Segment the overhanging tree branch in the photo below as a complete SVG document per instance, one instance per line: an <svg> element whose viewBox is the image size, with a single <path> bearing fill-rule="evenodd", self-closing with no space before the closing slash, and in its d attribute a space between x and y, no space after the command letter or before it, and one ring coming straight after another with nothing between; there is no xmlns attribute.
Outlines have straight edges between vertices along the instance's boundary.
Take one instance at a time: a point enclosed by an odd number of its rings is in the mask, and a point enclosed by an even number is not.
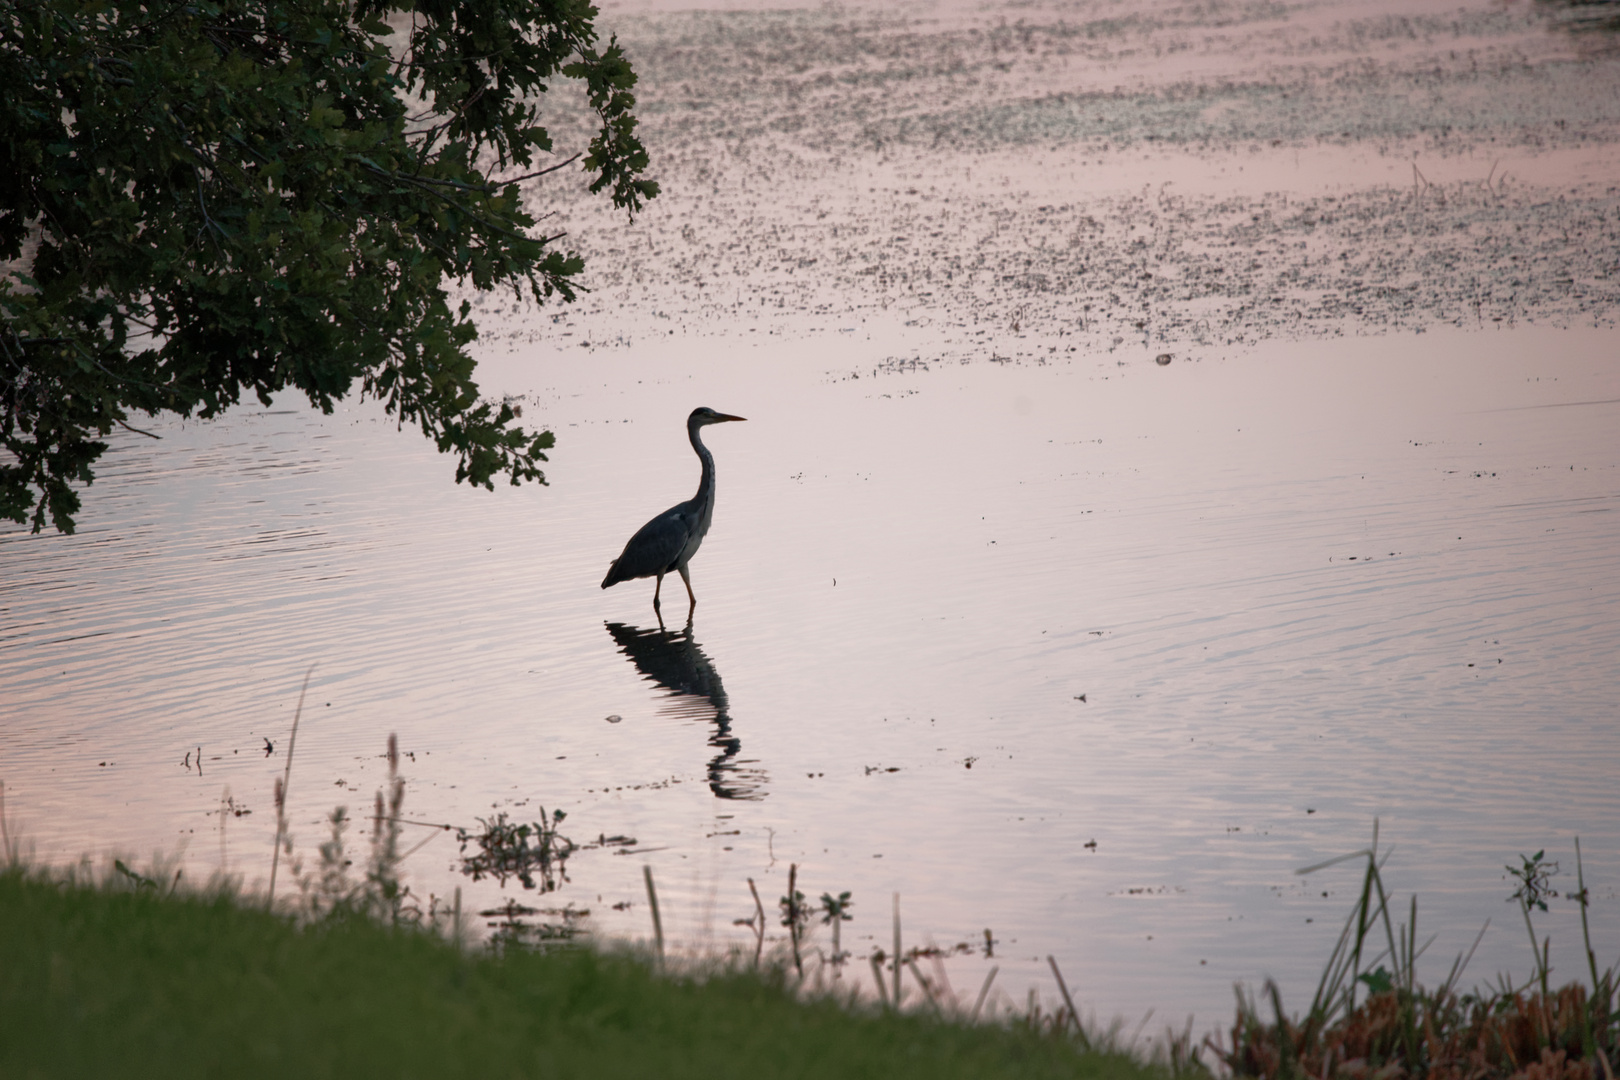
<svg viewBox="0 0 1620 1080"><path fill-rule="evenodd" d="M631 112L634 75L615 43L596 51L595 9L585 0L466 0L443 6L364 0L352 7L295 0L31 0L27 5L0 0L0 254L14 260L28 237L33 263L0 281L0 517L68 531L113 426L152 436L128 421L133 412L213 416L249 393L261 398L294 387L325 410L354 387L373 392L457 459L456 478L488 487L494 474L539 481L551 435L522 430L511 410L481 402L468 349L477 328L449 307L445 278L470 278L477 289L528 285L533 294L575 295L581 260L551 247L562 235L538 237L514 185L578 163L628 212L656 193ZM582 86L602 125L587 152L533 170L533 154L553 151L534 102L559 78ZM380 16L410 11L405 48L391 52ZM412 132L406 96L425 103L441 122ZM474 163L492 158L500 172L518 165L519 175L498 180ZM130 325L146 331L138 349L127 341Z"/></svg>

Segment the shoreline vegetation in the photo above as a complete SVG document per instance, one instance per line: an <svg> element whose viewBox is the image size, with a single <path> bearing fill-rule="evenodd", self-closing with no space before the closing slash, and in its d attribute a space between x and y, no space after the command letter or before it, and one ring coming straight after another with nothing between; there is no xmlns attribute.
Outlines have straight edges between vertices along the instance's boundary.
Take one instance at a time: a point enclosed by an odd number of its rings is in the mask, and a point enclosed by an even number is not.
<svg viewBox="0 0 1620 1080"><path fill-rule="evenodd" d="M837 930L853 902L848 892L811 904L791 880L779 907L787 937L766 954L766 913L753 880L755 949L694 957L667 957L653 874L644 872L654 937L650 942L579 941L574 924L533 926L518 903L477 915L505 917L483 943L475 941L460 900L421 902L404 883L398 743L389 737L389 782L376 796L368 857L357 875L346 846L347 810L334 808L317 866L305 872L287 833L285 810L297 721L277 799L276 864L285 854L297 894L245 892L238 877L217 875L199 888L160 858L141 872L116 857L99 873L88 858L64 869L32 867L9 828L0 790L0 1075L210 1075L491 1072L592 1076L683 1075L1087 1076L1105 1080L1226 1076L1248 1080L1612 1080L1620 1037L1620 963L1601 969L1589 939L1589 896L1576 838L1576 878L1589 983L1550 984L1550 938L1537 938L1534 914L1546 911L1558 866L1541 851L1506 869L1537 960L1530 977L1461 990L1472 948L1433 989L1418 982L1415 965L1433 939L1419 945L1416 896L1399 924L1382 876L1376 821L1370 847L1297 872L1364 859L1361 890L1305 1014L1291 1016L1272 982L1256 995L1238 986L1236 1018L1229 1030L1194 1041L1191 1023L1150 1040L1079 1016L1055 959L1048 958L1058 996L1048 1007L1033 989L1023 1008L985 1008L996 967L976 995L956 993L940 965L925 975L922 949L903 950L899 896L894 897L894 950L869 956L876 996L846 978ZM566 858L581 847L560 834L561 812L528 826L492 819L477 833L460 830L464 872L550 893L566 881ZM806 944L816 914L833 929L831 953Z"/></svg>
<svg viewBox="0 0 1620 1080"><path fill-rule="evenodd" d="M1520 985L1500 973L1491 984L1461 991L1461 978L1489 923L1482 927L1468 953L1457 956L1441 984L1430 989L1417 981L1415 967L1433 939L1418 944L1418 898L1412 896L1406 923L1392 922L1391 899L1382 880L1376 820L1371 847L1297 872L1303 875L1343 861L1366 859L1361 893L1331 954L1308 1011L1302 1016L1288 1016L1275 983L1266 983L1264 1005L1238 987L1237 1017L1224 1044L1213 1036L1205 1043L1224 1070L1236 1078L1331 1077L1341 1080L1487 1080L1614 1080L1613 1064L1620 1041L1619 964L1600 970L1590 939L1589 898L1576 837L1577 891L1567 895L1580 904L1584 950L1591 987L1574 981L1556 989L1550 984L1550 936L1538 939L1532 915L1547 911L1546 898L1558 896L1550 881L1559 869L1542 850L1504 869L1518 885L1514 895L1537 960L1534 972Z"/></svg>

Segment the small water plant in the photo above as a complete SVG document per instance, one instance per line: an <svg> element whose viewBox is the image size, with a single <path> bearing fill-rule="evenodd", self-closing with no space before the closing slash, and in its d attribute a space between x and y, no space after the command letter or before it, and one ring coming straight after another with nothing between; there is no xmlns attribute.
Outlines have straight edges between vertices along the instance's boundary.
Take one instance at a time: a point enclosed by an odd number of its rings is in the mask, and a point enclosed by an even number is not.
<svg viewBox="0 0 1620 1080"><path fill-rule="evenodd" d="M1537 976L1543 997L1547 996L1550 968L1550 937L1538 947L1531 914L1535 910L1547 912L1546 898L1556 898L1559 892L1551 886L1551 878L1559 872L1559 863L1546 861L1544 849L1531 856L1520 855L1521 866L1516 868L1510 864L1503 866L1508 876L1520 883L1507 901L1518 903L1529 936L1536 962Z"/></svg>
<svg viewBox="0 0 1620 1080"><path fill-rule="evenodd" d="M456 832L462 857L462 872L476 881L489 876L504 886L509 878L516 878L526 889L549 893L568 880L565 864L578 845L558 831L567 813L556 809L548 816L542 807L539 820L527 823L512 821L504 811L489 819L478 818L480 828L476 830L458 828ZM469 844L475 849L467 855Z"/></svg>
<svg viewBox="0 0 1620 1080"><path fill-rule="evenodd" d="M828 961L834 966L835 977L844 962L848 959L850 954L841 950L841 922L854 919L850 911L853 905L850 891L844 890L835 898L829 893L823 893L820 900L820 907L823 925L830 925L832 929L833 949Z"/></svg>

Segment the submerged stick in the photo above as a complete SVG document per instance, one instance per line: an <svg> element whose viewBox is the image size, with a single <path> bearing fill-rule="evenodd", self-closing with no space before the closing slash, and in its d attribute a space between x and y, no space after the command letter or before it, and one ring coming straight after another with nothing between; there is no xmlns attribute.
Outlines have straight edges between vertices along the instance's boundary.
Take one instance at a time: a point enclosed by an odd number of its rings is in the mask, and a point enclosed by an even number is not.
<svg viewBox="0 0 1620 1080"><path fill-rule="evenodd" d="M797 864L790 864L788 894L786 898L788 927L790 931L790 939L795 967L802 980L803 974L802 961L800 951L800 940L801 916L796 885Z"/></svg>
<svg viewBox="0 0 1620 1080"><path fill-rule="evenodd" d="M0 848L2 848L6 865L10 866L16 861L13 857L7 824L5 818L4 795L4 782L0 780Z"/></svg>
<svg viewBox="0 0 1620 1080"><path fill-rule="evenodd" d="M299 723L309 680L318 663L311 665L306 674L302 685L289 740L284 775L277 787L276 798L278 813L276 844L273 853L272 867L266 901L266 911L272 909L279 858L286 827L285 803L290 779L290 771Z"/></svg>
<svg viewBox="0 0 1620 1080"><path fill-rule="evenodd" d="M1134 1049L1140 1037L1143 1030L1152 1018L1156 1010L1151 1006L1133 1032L1131 1039L1128 1045L1129 1048Z"/></svg>
<svg viewBox="0 0 1620 1080"><path fill-rule="evenodd" d="M906 964L911 970L915 981L923 992L927 1001L937 1015L944 1015L936 995L936 990L926 977L922 975L914 957L906 959Z"/></svg>
<svg viewBox="0 0 1620 1080"><path fill-rule="evenodd" d="M894 954L893 962L894 978L893 994L896 1010L900 1007L902 995L902 961L901 938L900 903L900 894L896 891L893 895L893 920Z"/></svg>
<svg viewBox="0 0 1620 1080"><path fill-rule="evenodd" d="M219 871L222 876L227 873L227 838L226 833L227 823L230 807L230 789L227 783L222 791L219 809L220 827L219 833L220 855L220 862Z"/></svg>
<svg viewBox="0 0 1620 1080"><path fill-rule="evenodd" d="M999 965L994 965L990 970L981 988L972 1013L972 1021L977 1022L982 1008L993 983L999 971Z"/></svg>
<svg viewBox="0 0 1620 1080"><path fill-rule="evenodd" d="M960 1014L960 1001L939 953L936 952L930 957L933 969L934 985L937 989L937 993L940 1000L948 1000L951 1005L953 1014Z"/></svg>
<svg viewBox="0 0 1620 1080"><path fill-rule="evenodd" d="M658 903L650 865L644 865L644 877L650 905L654 929L657 961L661 971L664 963L664 940Z"/></svg>
<svg viewBox="0 0 1620 1080"><path fill-rule="evenodd" d="M1054 956L1049 953L1048 961L1070 1016L1073 1020L1078 1039L1085 1048L1089 1050L1090 1045L1080 1021L1069 991Z"/></svg>
<svg viewBox="0 0 1620 1080"><path fill-rule="evenodd" d="M763 911L763 907L755 883L751 877L747 881L756 904L756 950L754 960L754 966L757 971L760 963L763 945L765 921Z"/></svg>

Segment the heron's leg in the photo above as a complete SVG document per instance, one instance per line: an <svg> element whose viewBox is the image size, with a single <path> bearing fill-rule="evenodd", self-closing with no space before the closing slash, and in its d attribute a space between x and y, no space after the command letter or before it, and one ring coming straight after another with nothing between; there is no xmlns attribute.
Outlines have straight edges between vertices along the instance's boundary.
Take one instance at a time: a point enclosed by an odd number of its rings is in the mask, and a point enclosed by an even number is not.
<svg viewBox="0 0 1620 1080"><path fill-rule="evenodd" d="M688 571L686 566L683 564L676 567L686 587L689 597L689 614L695 607L696 600L691 585Z"/></svg>
<svg viewBox="0 0 1620 1080"><path fill-rule="evenodd" d="M660 610L660 599L659 595L661 590L661 585L664 574L661 571L656 577L655 595L653 602L655 612Z"/></svg>

